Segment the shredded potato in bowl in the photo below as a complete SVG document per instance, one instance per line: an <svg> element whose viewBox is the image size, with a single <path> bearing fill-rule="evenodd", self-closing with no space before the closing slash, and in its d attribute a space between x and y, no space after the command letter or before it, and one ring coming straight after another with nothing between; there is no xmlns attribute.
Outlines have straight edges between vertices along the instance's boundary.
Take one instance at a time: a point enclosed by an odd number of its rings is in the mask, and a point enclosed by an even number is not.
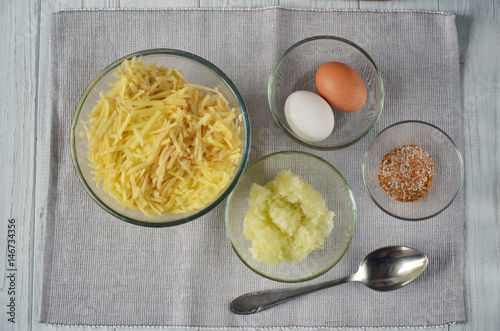
<svg viewBox="0 0 500 331"><path fill-rule="evenodd" d="M134 57L131 61L125 60L114 74L117 79L106 93L101 92L99 100L84 124L88 145L88 156L96 184L121 205L149 216L186 213L204 207L214 200L229 183L242 157L239 120L234 109L230 108L227 100L218 90L189 83L178 69L148 64Z"/></svg>

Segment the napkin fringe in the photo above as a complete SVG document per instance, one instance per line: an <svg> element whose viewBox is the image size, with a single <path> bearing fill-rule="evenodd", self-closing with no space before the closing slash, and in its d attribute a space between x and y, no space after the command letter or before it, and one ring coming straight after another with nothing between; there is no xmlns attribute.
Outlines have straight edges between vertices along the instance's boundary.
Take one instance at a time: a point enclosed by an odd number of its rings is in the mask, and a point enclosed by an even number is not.
<svg viewBox="0 0 500 331"><path fill-rule="evenodd" d="M111 328L124 328L129 329L136 328L159 329L173 329L171 328L180 329L215 330L253 330L251 329L260 330L283 330L284 328L302 330L326 330L343 328L348 329L360 329L364 330L369 328L374 330L381 329L379 330L398 329L427 329L442 328L457 325L461 325L465 324L465 321L457 321L438 325L416 326L380 326L376 327L356 326L347 326L339 327L329 326L331 327L323 326L308 327L304 326L291 326L251 327L238 326L234 327L219 327L170 325L159 326L145 325L128 325L112 324L114 325L98 324L93 325L85 324L73 324L51 323L41 323L47 326L61 327L98 328L106 327Z"/></svg>
<svg viewBox="0 0 500 331"><path fill-rule="evenodd" d="M257 7L255 8L251 7L237 8L225 7L221 8L207 7L176 7L154 8L85 8L60 11L52 14L60 13L79 12L115 11L184 11L263 11L273 9L278 9L288 11L298 11L321 12L345 12L368 13L403 13L430 14L446 16L456 16L455 12L424 10L401 9L389 10L362 9L342 8L324 8L320 9L316 8L287 8L279 6L268 6L264 7Z"/></svg>

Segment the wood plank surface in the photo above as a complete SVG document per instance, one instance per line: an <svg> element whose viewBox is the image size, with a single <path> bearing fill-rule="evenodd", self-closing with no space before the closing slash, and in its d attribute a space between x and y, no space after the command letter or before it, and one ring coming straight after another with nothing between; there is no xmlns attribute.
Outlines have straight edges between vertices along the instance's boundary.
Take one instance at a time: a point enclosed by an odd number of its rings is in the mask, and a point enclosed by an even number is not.
<svg viewBox="0 0 500 331"><path fill-rule="evenodd" d="M459 39L462 88L462 104L464 145L465 177L464 189L465 193L465 244L464 273L466 311L468 323L462 326L457 325L456 330L500 330L500 210L499 206L500 170L500 137L499 133L500 123L500 30L500 1L479 0L473 1L458 0L460 1L443 1L439 4L442 10L458 12L457 25Z"/></svg>
<svg viewBox="0 0 500 331"><path fill-rule="evenodd" d="M398 9L436 10L457 12L457 27L459 36L462 91L462 108L466 173L464 188L465 196L465 291L467 324L433 329L438 330L500 330L500 213L498 193L500 177L500 138L498 132L500 125L500 19L500 0L404 0L382 1L288 0L54 0L27 0L21 1L5 0L0 3L1 53L2 59L0 89L0 141L1 169L0 206L1 213L0 232L0 247L6 252L0 255L0 266L3 276L0 282L0 331L15 331L38 330L49 331L68 330L72 331L95 330L151 330L151 328L104 328L49 326L39 323L42 273L43 242L45 225L44 210L49 183L48 179L50 148L50 120L47 115L50 110L50 71L49 30L50 14L57 11L87 8L158 8L181 7L256 7L277 6L303 8L340 8L380 10ZM15 220L15 255L8 255L8 226L11 219ZM9 302L12 296L15 300L15 324L8 320ZM15 273L15 295L8 295L11 287L11 273ZM9 268L10 257L15 257L13 268Z"/></svg>
<svg viewBox="0 0 500 331"><path fill-rule="evenodd" d="M7 330L13 326L17 330L29 330L32 322L32 272L33 268L34 208L35 159L36 155L35 141L36 133L36 101L38 86L37 74L39 9L37 3L33 1L25 4L13 6L2 1L0 12L0 26L2 33L2 46L0 50L2 60L1 73L3 78L0 83L0 116L1 120L0 139L1 170L0 201L1 218L0 237L2 276L0 288L1 307L0 330Z"/></svg>

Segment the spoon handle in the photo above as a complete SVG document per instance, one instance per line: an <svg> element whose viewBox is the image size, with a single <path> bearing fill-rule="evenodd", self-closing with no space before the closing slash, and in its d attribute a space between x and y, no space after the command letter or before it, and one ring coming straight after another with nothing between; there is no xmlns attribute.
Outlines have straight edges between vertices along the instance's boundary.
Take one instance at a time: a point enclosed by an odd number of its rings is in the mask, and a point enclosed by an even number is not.
<svg viewBox="0 0 500 331"><path fill-rule="evenodd" d="M312 285L290 289L284 289L272 290L248 293L240 296L231 302L230 309L233 313L240 314L251 314L259 312L277 305L300 296L314 292L323 289L342 284L354 280L353 275L334 280Z"/></svg>

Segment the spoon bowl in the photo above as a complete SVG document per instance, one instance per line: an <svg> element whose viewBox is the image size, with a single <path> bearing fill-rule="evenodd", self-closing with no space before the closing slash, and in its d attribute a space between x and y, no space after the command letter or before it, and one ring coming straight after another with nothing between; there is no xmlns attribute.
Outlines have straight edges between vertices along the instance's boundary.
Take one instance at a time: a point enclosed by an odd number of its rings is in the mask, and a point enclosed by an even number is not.
<svg viewBox="0 0 500 331"><path fill-rule="evenodd" d="M358 272L353 277L359 278L352 280L357 280L363 283L370 288L379 291L391 291L407 285L418 277L426 267L428 263L428 259L424 254L417 250L412 248L401 246L389 246L377 250L367 255L360 264Z"/></svg>
<svg viewBox="0 0 500 331"><path fill-rule="evenodd" d="M388 246L376 250L368 254L362 261L357 272L353 275L322 283L303 287L247 293L233 300L230 306L232 312L238 314L252 314L272 307L300 296L348 282L358 281L363 283L368 287L377 291L390 291L398 289L410 283L418 277L425 269L428 263L428 259L423 253L416 249L403 246Z"/></svg>

